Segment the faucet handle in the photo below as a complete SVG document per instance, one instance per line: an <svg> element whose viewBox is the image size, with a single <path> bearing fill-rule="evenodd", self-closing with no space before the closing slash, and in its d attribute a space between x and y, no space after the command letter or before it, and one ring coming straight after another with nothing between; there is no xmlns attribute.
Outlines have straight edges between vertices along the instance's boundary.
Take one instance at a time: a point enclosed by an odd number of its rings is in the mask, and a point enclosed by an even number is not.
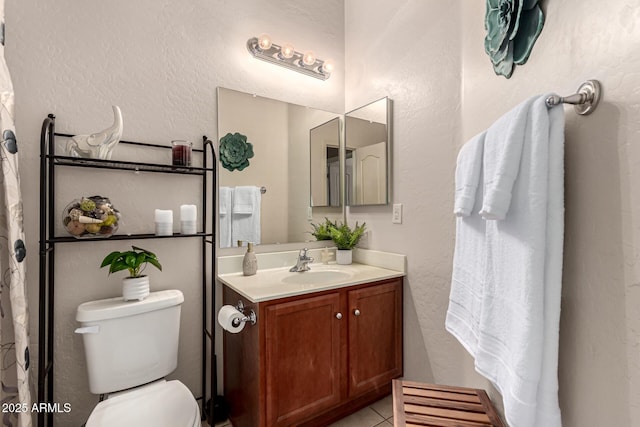
<svg viewBox="0 0 640 427"><path fill-rule="evenodd" d="M306 248L304 248L300 250L299 255L300 258L305 258L307 257L307 253L308 249Z"/></svg>

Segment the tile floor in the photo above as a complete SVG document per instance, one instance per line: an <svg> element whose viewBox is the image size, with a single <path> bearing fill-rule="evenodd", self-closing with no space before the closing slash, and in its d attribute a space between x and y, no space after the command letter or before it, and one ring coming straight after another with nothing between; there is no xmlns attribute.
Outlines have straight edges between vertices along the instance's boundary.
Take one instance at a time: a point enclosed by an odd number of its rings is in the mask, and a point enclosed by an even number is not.
<svg viewBox="0 0 640 427"><path fill-rule="evenodd" d="M392 396L390 395L381 400L337 422L330 425L329 427L386 427L393 426ZM215 427L232 427L230 422L226 421L221 423L217 423ZM209 427L207 423L203 421L203 427Z"/></svg>

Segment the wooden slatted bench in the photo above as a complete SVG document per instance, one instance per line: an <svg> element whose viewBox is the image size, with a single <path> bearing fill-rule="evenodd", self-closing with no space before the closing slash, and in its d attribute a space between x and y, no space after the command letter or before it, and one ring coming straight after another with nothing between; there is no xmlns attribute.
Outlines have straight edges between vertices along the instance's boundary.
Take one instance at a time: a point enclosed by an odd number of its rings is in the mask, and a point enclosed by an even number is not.
<svg viewBox="0 0 640 427"><path fill-rule="evenodd" d="M395 427L415 427L428 426L451 427L506 427L497 413L485 390L468 388L429 384L400 380L393 380L393 411Z"/></svg>

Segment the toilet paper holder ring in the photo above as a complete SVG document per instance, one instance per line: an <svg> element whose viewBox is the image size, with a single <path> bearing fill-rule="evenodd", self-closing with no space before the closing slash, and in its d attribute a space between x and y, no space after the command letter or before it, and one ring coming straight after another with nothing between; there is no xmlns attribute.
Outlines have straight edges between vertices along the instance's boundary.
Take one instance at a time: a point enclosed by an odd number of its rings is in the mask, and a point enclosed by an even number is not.
<svg viewBox="0 0 640 427"><path fill-rule="evenodd" d="M257 317L255 312L253 309L249 309L249 315L245 314L245 307L242 301L240 300L235 307L235 308L245 316L241 318L237 318L233 319L232 324L235 327L239 326L243 322L249 322L253 325L255 325L257 321Z"/></svg>

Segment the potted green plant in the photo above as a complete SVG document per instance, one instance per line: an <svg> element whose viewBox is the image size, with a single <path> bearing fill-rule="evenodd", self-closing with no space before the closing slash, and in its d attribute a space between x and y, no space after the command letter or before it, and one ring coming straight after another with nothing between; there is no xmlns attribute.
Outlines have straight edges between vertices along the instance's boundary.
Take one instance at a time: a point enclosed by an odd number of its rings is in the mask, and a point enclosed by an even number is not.
<svg viewBox="0 0 640 427"><path fill-rule="evenodd" d="M336 223L331 221L325 217L325 222L317 224L310 223L314 230L311 234L319 241L326 240L332 240L331 233L331 228L336 226Z"/></svg>
<svg viewBox="0 0 640 427"><path fill-rule="evenodd" d="M336 263L345 265L352 263L352 248L355 247L364 233L366 228L366 223L360 225L356 222L354 229L351 229L347 223L343 223L340 225L333 225L330 229L331 238L337 248L336 255Z"/></svg>
<svg viewBox="0 0 640 427"><path fill-rule="evenodd" d="M101 264L101 268L109 266L109 275L119 271L128 270L129 276L123 279L123 298L125 301L132 300L137 300L141 301L149 295L149 276L141 274L148 263L162 271L162 267L154 253L140 247L132 246L132 250L123 252L117 251L112 252L105 257Z"/></svg>

